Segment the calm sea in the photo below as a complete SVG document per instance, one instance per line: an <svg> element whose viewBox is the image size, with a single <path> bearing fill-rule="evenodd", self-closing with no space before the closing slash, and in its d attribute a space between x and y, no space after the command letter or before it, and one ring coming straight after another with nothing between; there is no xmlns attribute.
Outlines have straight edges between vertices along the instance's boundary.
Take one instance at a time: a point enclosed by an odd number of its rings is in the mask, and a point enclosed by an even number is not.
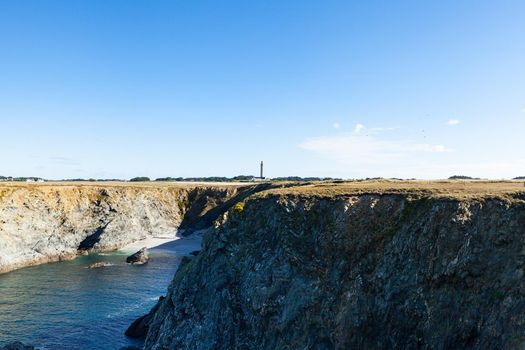
<svg viewBox="0 0 525 350"><path fill-rule="evenodd" d="M181 257L178 252L191 250L199 245L182 239L171 243L170 249L155 249L150 252L151 260L147 265L133 266L125 263L126 253L95 254L80 257L72 261L48 264L26 268L0 275L0 345L16 340L47 349L117 349L126 345L140 345L141 343L125 337L124 332L131 322L148 311L155 303L161 295L165 295L167 287L173 277ZM88 270L87 265L98 261L103 261L113 264L112 266ZM177 245L182 245L183 249L177 249Z"/></svg>

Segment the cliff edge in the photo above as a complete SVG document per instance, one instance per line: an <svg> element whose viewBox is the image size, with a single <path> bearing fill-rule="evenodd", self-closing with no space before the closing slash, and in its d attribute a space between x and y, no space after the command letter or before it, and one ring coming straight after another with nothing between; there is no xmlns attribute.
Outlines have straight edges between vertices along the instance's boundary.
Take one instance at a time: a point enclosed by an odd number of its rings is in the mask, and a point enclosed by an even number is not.
<svg viewBox="0 0 525 350"><path fill-rule="evenodd" d="M376 348L431 349L466 348L516 349L525 347L525 206L521 183L443 182L346 185L328 184L262 192L239 203L217 220L215 228L206 234L202 252L181 266L169 288L167 296L159 303L149 327L144 349L349 349Z"/></svg>

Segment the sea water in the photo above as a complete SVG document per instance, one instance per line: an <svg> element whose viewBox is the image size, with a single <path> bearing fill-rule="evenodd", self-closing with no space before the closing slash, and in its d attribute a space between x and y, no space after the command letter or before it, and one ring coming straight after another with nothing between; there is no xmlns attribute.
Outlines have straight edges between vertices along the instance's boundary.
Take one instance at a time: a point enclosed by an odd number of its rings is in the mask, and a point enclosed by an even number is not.
<svg viewBox="0 0 525 350"><path fill-rule="evenodd" d="M95 254L79 257L75 260L24 268L0 276L0 345L14 341L19 341L46 349L116 349L128 345L140 345L141 341L127 338L124 333L128 326L137 318L148 312L154 305L160 296L165 295L168 286L173 277L181 258L176 246L187 243L182 239L171 243L171 247L150 250L150 263L143 265L130 265L125 263L126 253L120 252L105 254ZM96 262L106 262L112 265L89 270L88 265ZM192 249L186 246L182 250Z"/></svg>

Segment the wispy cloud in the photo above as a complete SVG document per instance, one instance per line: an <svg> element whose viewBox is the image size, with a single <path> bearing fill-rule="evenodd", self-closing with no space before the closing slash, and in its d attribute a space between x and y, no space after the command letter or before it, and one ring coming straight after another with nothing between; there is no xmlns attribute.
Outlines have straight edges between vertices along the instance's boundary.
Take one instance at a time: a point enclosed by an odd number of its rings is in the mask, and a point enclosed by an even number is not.
<svg viewBox="0 0 525 350"><path fill-rule="evenodd" d="M333 128L338 129L340 129L341 125L337 122L334 122L333 124Z"/></svg>
<svg viewBox="0 0 525 350"><path fill-rule="evenodd" d="M434 179L446 178L452 175L464 175L488 178L509 178L525 175L525 158L519 157L501 157L497 159L489 159L473 156L465 159L465 148L458 152L440 143L432 143L418 142L403 136L407 134L407 130L396 128L369 128L361 124L354 126L353 132L340 133L309 138L300 144L300 148L318 156L326 162L324 166L333 168L332 172L338 172L349 177L372 177L377 176L407 178Z"/></svg>
<svg viewBox="0 0 525 350"><path fill-rule="evenodd" d="M461 122L457 119L452 119L448 120L446 124L450 126L454 126L459 124Z"/></svg>
<svg viewBox="0 0 525 350"><path fill-rule="evenodd" d="M336 161L339 163L349 165L377 165L386 166L397 163L402 160L408 160L412 157L430 153L445 153L454 151L441 144L435 144L419 143L407 140L392 140L381 138L379 133L374 134L362 124L357 124L353 133L346 133L329 136L322 136L310 138L299 144L301 148L315 153L324 158Z"/></svg>
<svg viewBox="0 0 525 350"><path fill-rule="evenodd" d="M357 123L354 129L354 133L357 134L361 132L361 131L365 129L365 126L362 124L358 123L358 125Z"/></svg>

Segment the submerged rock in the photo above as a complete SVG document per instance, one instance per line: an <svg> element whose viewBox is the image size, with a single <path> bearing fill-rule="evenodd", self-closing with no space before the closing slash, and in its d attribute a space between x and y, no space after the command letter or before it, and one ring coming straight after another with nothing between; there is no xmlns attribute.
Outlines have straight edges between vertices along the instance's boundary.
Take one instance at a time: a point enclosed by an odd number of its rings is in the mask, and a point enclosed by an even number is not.
<svg viewBox="0 0 525 350"><path fill-rule="evenodd" d="M146 264L149 260L149 252L147 248L148 247L144 247L137 252L127 257L126 260L127 263L136 264Z"/></svg>
<svg viewBox="0 0 525 350"><path fill-rule="evenodd" d="M112 266L112 264L108 262L96 262L91 264L87 267L90 269L100 268L110 266Z"/></svg>
<svg viewBox="0 0 525 350"><path fill-rule="evenodd" d="M155 314L164 298L165 297L161 296L158 301L148 314L140 317L133 322L126 331L125 335L131 338L145 338L147 334L150 325Z"/></svg>

